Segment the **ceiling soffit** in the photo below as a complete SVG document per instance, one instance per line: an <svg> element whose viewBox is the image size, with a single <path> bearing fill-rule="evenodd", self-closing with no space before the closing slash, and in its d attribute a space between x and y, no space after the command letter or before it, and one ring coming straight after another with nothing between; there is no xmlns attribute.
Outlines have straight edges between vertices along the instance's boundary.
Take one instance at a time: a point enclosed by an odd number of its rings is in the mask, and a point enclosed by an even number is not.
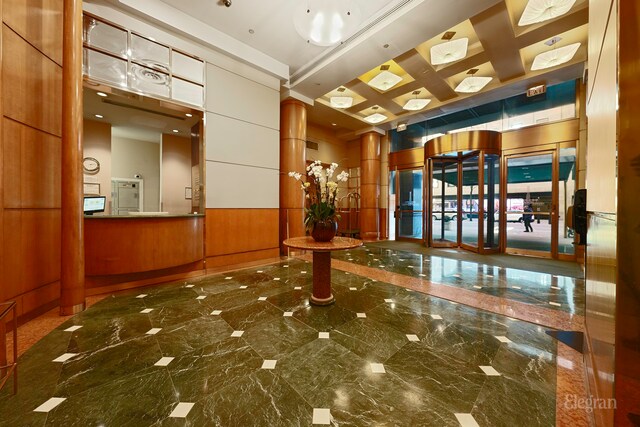
<svg viewBox="0 0 640 427"><path fill-rule="evenodd" d="M505 3L502 2L471 18L471 22L478 37L484 49L496 72L498 79L503 82L525 74L525 71L518 44L517 44L510 16Z"/></svg>

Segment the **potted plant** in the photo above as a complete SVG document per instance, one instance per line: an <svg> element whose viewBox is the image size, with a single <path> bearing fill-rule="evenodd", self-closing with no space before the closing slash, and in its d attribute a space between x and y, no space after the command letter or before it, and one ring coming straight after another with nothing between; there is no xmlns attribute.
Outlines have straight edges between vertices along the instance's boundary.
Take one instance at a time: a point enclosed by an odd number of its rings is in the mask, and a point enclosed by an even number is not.
<svg viewBox="0 0 640 427"><path fill-rule="evenodd" d="M338 190L338 182L346 182L349 175L345 170L338 174L335 181L331 180L338 166L338 163L332 163L328 168L324 168L321 161L316 160L306 168L307 174L306 181L302 174L297 172L289 172L289 176L301 182L301 188L305 195L305 218L304 222L307 229L315 240L324 242L331 241L336 234L338 226L337 221L341 218L336 210L336 202Z"/></svg>

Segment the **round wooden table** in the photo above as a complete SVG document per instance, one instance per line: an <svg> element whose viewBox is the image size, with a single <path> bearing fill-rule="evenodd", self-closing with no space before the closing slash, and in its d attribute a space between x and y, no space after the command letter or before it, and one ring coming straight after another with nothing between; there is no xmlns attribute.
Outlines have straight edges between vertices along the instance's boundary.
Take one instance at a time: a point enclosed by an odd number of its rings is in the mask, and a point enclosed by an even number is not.
<svg viewBox="0 0 640 427"><path fill-rule="evenodd" d="M285 239L283 244L291 248L313 251L313 289L310 303L322 306L332 304L335 300L332 294L331 287L331 251L350 249L361 246L363 242L357 239L344 237L335 237L329 242L317 242L310 236Z"/></svg>

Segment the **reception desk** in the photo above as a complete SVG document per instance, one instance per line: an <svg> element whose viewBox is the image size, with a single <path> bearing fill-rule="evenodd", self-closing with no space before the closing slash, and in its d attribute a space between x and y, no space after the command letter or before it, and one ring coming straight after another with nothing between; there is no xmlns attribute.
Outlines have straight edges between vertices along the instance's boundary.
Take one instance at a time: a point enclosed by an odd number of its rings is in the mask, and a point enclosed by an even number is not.
<svg viewBox="0 0 640 427"><path fill-rule="evenodd" d="M85 258L85 281L88 295L196 276L204 273L204 215L190 214L188 215L85 216L84 222Z"/></svg>

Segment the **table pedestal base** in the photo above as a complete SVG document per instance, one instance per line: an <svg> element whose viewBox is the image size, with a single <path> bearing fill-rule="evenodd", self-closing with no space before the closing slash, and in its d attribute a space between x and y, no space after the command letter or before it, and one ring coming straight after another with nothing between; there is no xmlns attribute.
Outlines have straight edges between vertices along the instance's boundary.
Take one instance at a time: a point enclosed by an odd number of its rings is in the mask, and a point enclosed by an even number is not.
<svg viewBox="0 0 640 427"><path fill-rule="evenodd" d="M318 251L313 251L313 289L310 301L311 304L320 306L329 305L335 302L334 298L331 291L331 253L327 251L322 252Z"/></svg>

